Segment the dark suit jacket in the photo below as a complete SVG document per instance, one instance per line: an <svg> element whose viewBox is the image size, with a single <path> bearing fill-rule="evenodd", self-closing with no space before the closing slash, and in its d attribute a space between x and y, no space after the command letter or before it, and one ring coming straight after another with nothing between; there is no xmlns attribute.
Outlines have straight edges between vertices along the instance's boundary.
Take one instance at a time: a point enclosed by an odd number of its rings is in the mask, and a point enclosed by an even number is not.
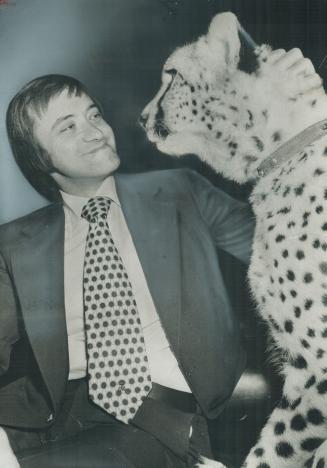
<svg viewBox="0 0 327 468"><path fill-rule="evenodd" d="M225 289L215 247L224 249L244 261L248 261L253 231L253 220L248 206L232 199L195 173L187 170L174 170L132 175L119 175L115 176L118 195L146 277L148 285L167 336L184 376L207 417L218 416L222 404L231 394L243 369L245 357L240 344L238 324L233 314ZM69 369L64 303L64 215L61 203L55 203L0 227L0 425L35 428L47 427L53 421L60 406L65 389Z"/></svg>

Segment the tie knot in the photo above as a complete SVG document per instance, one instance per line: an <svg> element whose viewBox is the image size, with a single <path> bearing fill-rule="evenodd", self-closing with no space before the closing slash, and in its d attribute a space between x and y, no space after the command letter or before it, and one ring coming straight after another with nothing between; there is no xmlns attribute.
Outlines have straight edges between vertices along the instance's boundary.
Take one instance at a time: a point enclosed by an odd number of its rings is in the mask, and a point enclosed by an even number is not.
<svg viewBox="0 0 327 468"><path fill-rule="evenodd" d="M81 217L85 219L90 223L95 223L99 218L106 219L111 205L111 199L106 197L96 196L98 197L90 198L86 204L83 208L81 213Z"/></svg>

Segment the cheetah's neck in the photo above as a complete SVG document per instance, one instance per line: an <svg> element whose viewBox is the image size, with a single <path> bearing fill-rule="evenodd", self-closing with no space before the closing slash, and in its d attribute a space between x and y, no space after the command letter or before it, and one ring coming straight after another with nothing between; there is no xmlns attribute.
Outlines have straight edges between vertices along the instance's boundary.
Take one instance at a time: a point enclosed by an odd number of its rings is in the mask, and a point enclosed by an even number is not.
<svg viewBox="0 0 327 468"><path fill-rule="evenodd" d="M319 96L319 100L310 98L288 102L286 111L283 96L274 95L255 77L239 71L219 92L219 100L212 111L215 118L213 127L210 131L210 137L202 146L201 150L198 154L212 166L216 171L220 172L226 177L240 183L257 179L257 170L267 157L296 135L300 133L308 127L327 116L327 101L325 96Z"/></svg>

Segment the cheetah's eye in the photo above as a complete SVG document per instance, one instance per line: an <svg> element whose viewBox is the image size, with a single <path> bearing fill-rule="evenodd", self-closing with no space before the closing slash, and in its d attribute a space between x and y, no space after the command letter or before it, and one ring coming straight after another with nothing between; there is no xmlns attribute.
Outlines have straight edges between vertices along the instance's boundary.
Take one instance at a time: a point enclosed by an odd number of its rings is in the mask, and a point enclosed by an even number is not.
<svg viewBox="0 0 327 468"><path fill-rule="evenodd" d="M168 69L164 70L164 72L172 76L173 77L177 74L177 70L173 68Z"/></svg>
<svg viewBox="0 0 327 468"><path fill-rule="evenodd" d="M177 73L177 70L173 68L163 69L162 82L165 83L169 83L173 80Z"/></svg>

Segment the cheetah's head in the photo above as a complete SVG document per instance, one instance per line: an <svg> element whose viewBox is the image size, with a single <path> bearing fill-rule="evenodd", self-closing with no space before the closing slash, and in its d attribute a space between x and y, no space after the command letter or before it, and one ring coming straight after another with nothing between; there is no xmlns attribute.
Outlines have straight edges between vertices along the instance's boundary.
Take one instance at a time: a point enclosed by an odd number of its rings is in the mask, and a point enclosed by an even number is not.
<svg viewBox="0 0 327 468"><path fill-rule="evenodd" d="M151 142L155 143L158 149L164 153L178 156L193 153L209 163L217 171L229 178L241 183L256 177L256 170L264 158L286 141L312 123L326 117L326 98L320 86L315 92L303 93L303 71L289 67L284 63L282 67L268 62L271 49L267 46L257 47L256 51L258 67L253 73L247 73L239 69L240 47L239 24L234 14L228 12L214 16L207 34L201 37L195 42L178 49L170 56L163 67L162 84L157 94L142 112L141 121ZM297 49L293 52L303 58L301 52Z"/></svg>

